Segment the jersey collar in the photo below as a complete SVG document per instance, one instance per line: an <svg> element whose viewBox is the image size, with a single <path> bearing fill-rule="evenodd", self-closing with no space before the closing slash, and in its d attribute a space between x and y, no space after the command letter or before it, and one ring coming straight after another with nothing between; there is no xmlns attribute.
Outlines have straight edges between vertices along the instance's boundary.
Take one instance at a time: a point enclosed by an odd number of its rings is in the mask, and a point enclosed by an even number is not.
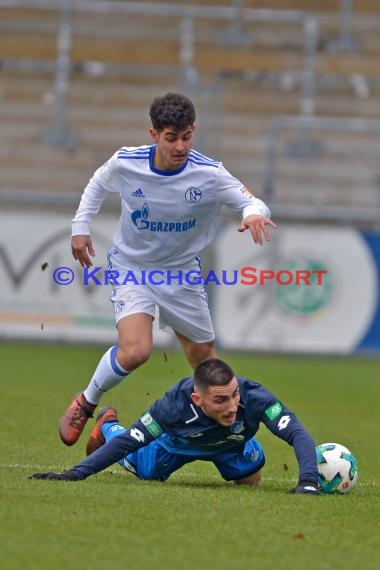
<svg viewBox="0 0 380 570"><path fill-rule="evenodd" d="M188 161L188 158L181 167L177 169L173 170L161 170L156 168L153 163L154 155L156 149L156 145L152 145L150 149L149 158L149 166L151 171L159 175L166 176L172 176L176 175L180 173L184 170L187 165Z"/></svg>

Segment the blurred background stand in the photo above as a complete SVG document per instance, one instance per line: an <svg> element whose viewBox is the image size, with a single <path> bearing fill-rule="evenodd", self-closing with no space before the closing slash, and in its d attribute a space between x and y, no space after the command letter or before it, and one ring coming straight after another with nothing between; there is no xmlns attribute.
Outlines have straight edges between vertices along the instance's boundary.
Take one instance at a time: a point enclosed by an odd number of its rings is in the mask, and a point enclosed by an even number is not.
<svg viewBox="0 0 380 570"><path fill-rule="evenodd" d="M72 32L72 9L68 6L63 6L60 10L58 31L57 36L57 54L55 76L54 102L55 114L55 124L43 134L42 142L48 146L61 147L66 150L73 150L77 143L77 136L74 131L68 128L68 100L70 85L71 61L70 55Z"/></svg>
<svg viewBox="0 0 380 570"><path fill-rule="evenodd" d="M354 16L353 11L353 0L341 0L340 15L340 27L339 36L329 42L328 49L332 52L340 53L355 52L359 50L359 43L354 38L352 34L353 20Z"/></svg>

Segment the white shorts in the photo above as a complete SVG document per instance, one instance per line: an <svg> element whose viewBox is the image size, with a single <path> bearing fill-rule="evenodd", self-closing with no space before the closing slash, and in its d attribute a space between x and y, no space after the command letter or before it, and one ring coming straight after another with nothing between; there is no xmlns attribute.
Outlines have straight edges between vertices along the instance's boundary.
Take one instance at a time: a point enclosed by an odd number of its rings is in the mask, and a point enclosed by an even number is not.
<svg viewBox="0 0 380 570"><path fill-rule="evenodd" d="M155 285L143 277L142 270L133 268L133 278L137 280L138 284L134 283L132 279L124 284L114 284L110 298L113 303L115 313L116 323L121 319L132 314L143 313L155 317L155 307L159 307L159 328L167 332L175 331L183 335L190 340L197 343L202 343L214 340L215 335L207 299L207 294L202 284L194 285L174 283L168 284L163 276L164 283ZM128 270L119 268L113 259L112 270L117 270L120 275L117 282L122 283ZM161 281L160 276L156 276L156 281Z"/></svg>

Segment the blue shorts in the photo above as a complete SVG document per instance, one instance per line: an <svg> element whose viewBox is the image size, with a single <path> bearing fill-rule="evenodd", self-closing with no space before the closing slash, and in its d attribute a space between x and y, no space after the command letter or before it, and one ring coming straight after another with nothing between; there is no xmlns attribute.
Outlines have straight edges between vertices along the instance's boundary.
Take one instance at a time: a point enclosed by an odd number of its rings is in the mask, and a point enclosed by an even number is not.
<svg viewBox="0 0 380 570"><path fill-rule="evenodd" d="M160 437L146 446L127 456L120 464L140 478L146 480L152 480L165 481L174 472L184 465L197 460L208 461L213 462L225 481L234 480L246 477L258 471L264 466L265 460L264 454L260 443L254 438L248 440L242 450L237 452L214 453L206 455L204 453L196 454L193 449L187 456L182 449L180 453L175 453L167 450L160 443Z"/></svg>

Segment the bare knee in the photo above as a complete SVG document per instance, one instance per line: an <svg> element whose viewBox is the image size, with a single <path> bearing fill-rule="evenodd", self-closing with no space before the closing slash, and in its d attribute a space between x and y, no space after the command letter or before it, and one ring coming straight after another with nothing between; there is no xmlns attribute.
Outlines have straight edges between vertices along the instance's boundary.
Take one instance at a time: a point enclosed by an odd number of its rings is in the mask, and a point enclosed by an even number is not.
<svg viewBox="0 0 380 570"><path fill-rule="evenodd" d="M138 343L134 344L130 344L123 346L119 346L117 353L117 360L120 365L126 370L130 371L135 369L146 362L149 358L151 354L152 349L150 345L139 344Z"/></svg>
<svg viewBox="0 0 380 570"><path fill-rule="evenodd" d="M152 317L144 313L138 313L123 318L119 321L117 326L118 330L118 344L117 361L125 370L132 371L141 365L149 359L152 349Z"/></svg>
<svg viewBox="0 0 380 570"><path fill-rule="evenodd" d="M234 483L238 485L247 485L255 487L259 487L261 483L262 479L262 469L260 469L260 470L250 475L250 476L234 480Z"/></svg>

